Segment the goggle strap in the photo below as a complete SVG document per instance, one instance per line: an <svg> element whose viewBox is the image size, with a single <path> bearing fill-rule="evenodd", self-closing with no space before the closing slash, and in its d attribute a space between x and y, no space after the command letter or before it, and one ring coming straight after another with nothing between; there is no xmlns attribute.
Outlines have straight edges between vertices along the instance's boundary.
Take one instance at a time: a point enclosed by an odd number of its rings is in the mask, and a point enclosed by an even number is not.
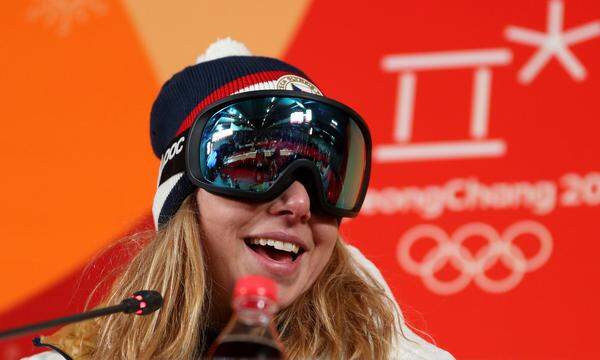
<svg viewBox="0 0 600 360"><path fill-rule="evenodd" d="M167 149L162 155L159 170L159 178L157 186L159 186L173 176L186 170L185 144L188 139L189 129L188 129L174 139L169 145Z"/></svg>

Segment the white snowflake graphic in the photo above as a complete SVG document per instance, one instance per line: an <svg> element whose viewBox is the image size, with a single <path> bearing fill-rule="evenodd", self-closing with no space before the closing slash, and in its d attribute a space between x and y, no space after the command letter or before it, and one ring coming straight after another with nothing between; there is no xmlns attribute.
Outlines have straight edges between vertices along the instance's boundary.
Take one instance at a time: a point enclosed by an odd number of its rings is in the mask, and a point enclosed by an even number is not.
<svg viewBox="0 0 600 360"><path fill-rule="evenodd" d="M54 28L59 36L68 36L75 24L82 24L88 21L92 14L100 16L107 14L107 4L102 0L36 0L29 9L27 17L30 21L41 21L50 28Z"/></svg>
<svg viewBox="0 0 600 360"><path fill-rule="evenodd" d="M586 69L570 49L571 45L590 40L600 36L600 20L593 21L568 29L563 29L564 7L563 1L557 0L552 0L548 2L547 21L547 29L545 33L536 30L515 26L507 26L505 36L511 41L522 44L537 47L537 51L519 72L518 77L519 83L528 84L532 82L538 74L554 55L574 81L583 81L587 74Z"/></svg>

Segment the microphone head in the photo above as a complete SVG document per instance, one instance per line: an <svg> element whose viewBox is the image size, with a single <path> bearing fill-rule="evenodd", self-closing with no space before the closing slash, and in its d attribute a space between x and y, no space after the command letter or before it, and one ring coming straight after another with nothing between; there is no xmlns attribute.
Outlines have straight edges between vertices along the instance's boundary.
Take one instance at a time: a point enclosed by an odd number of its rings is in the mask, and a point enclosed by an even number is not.
<svg viewBox="0 0 600 360"><path fill-rule="evenodd" d="M125 313L134 313L138 315L144 315L149 314L157 310L161 307L163 303L163 299L160 293L156 291L152 290L141 290L134 293L130 298L123 300L122 304L126 305Z"/></svg>

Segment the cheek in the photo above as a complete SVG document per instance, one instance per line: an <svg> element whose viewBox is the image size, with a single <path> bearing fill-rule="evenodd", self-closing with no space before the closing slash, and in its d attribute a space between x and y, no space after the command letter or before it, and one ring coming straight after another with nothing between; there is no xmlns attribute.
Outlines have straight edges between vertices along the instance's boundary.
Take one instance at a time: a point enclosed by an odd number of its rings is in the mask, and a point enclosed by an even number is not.
<svg viewBox="0 0 600 360"><path fill-rule="evenodd" d="M330 220L322 221L317 223L312 226L313 230L313 236L316 246L322 246L331 250L333 247L339 235L339 228L337 222L333 219L328 219Z"/></svg>
<svg viewBox="0 0 600 360"><path fill-rule="evenodd" d="M199 217L199 221L204 231L205 235L206 241L211 242L216 242L216 239L228 239L227 233L236 227L233 219L229 219L216 212L204 213L200 213Z"/></svg>
<svg viewBox="0 0 600 360"><path fill-rule="evenodd" d="M234 269L231 259L236 257L237 246L235 246L238 241L237 236L245 218L244 214L244 210L234 206L226 199L215 196L202 191L197 192L197 201L199 217L199 223L203 234L200 246L204 248L209 267L213 270L218 281L223 282L230 276Z"/></svg>
<svg viewBox="0 0 600 360"><path fill-rule="evenodd" d="M220 283L226 280L226 277L216 275L222 275L230 273L225 265L224 261L226 246L226 236L221 232L219 227L211 226L211 219L200 216L199 222L202 235L198 246L202 247L209 272L214 279ZM218 242L217 239L224 239Z"/></svg>
<svg viewBox="0 0 600 360"><path fill-rule="evenodd" d="M314 238L317 251L315 255L315 260L312 265L313 269L311 276L311 285L318 276L324 269L331 258L332 252L339 235L339 231L337 223L322 223L312 228L313 230Z"/></svg>
<svg viewBox="0 0 600 360"><path fill-rule="evenodd" d="M198 207L200 222L204 229L208 241L226 240L230 240L235 237L239 230L247 219L249 215L247 210L237 202L225 198L210 194L203 190L199 190L197 194Z"/></svg>
<svg viewBox="0 0 600 360"><path fill-rule="evenodd" d="M226 226L222 226L218 218L214 219L209 216L200 216L200 225L204 234L200 246L204 247L209 262L211 267L220 265L225 255L226 250L232 242L235 234L228 234L226 229L230 228Z"/></svg>

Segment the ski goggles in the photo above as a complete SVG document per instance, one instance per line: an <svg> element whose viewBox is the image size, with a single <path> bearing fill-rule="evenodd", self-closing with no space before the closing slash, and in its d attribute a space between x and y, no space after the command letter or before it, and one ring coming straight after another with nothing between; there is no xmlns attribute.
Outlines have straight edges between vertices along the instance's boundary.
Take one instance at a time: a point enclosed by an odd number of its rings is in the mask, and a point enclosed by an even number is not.
<svg viewBox="0 0 600 360"><path fill-rule="evenodd" d="M168 161L170 154L182 149L181 145L185 142L185 167L188 178L195 185L212 193L240 199L266 201L276 198L297 179L305 186L311 197L311 205L317 205L324 213L339 217L353 217L357 215L364 199L369 180L371 151L371 140L368 128L360 116L350 108L336 101L320 96L298 91L274 90L261 90L230 96L207 107L197 117L191 128L177 139L163 157ZM161 179L165 178L163 171Z"/></svg>

